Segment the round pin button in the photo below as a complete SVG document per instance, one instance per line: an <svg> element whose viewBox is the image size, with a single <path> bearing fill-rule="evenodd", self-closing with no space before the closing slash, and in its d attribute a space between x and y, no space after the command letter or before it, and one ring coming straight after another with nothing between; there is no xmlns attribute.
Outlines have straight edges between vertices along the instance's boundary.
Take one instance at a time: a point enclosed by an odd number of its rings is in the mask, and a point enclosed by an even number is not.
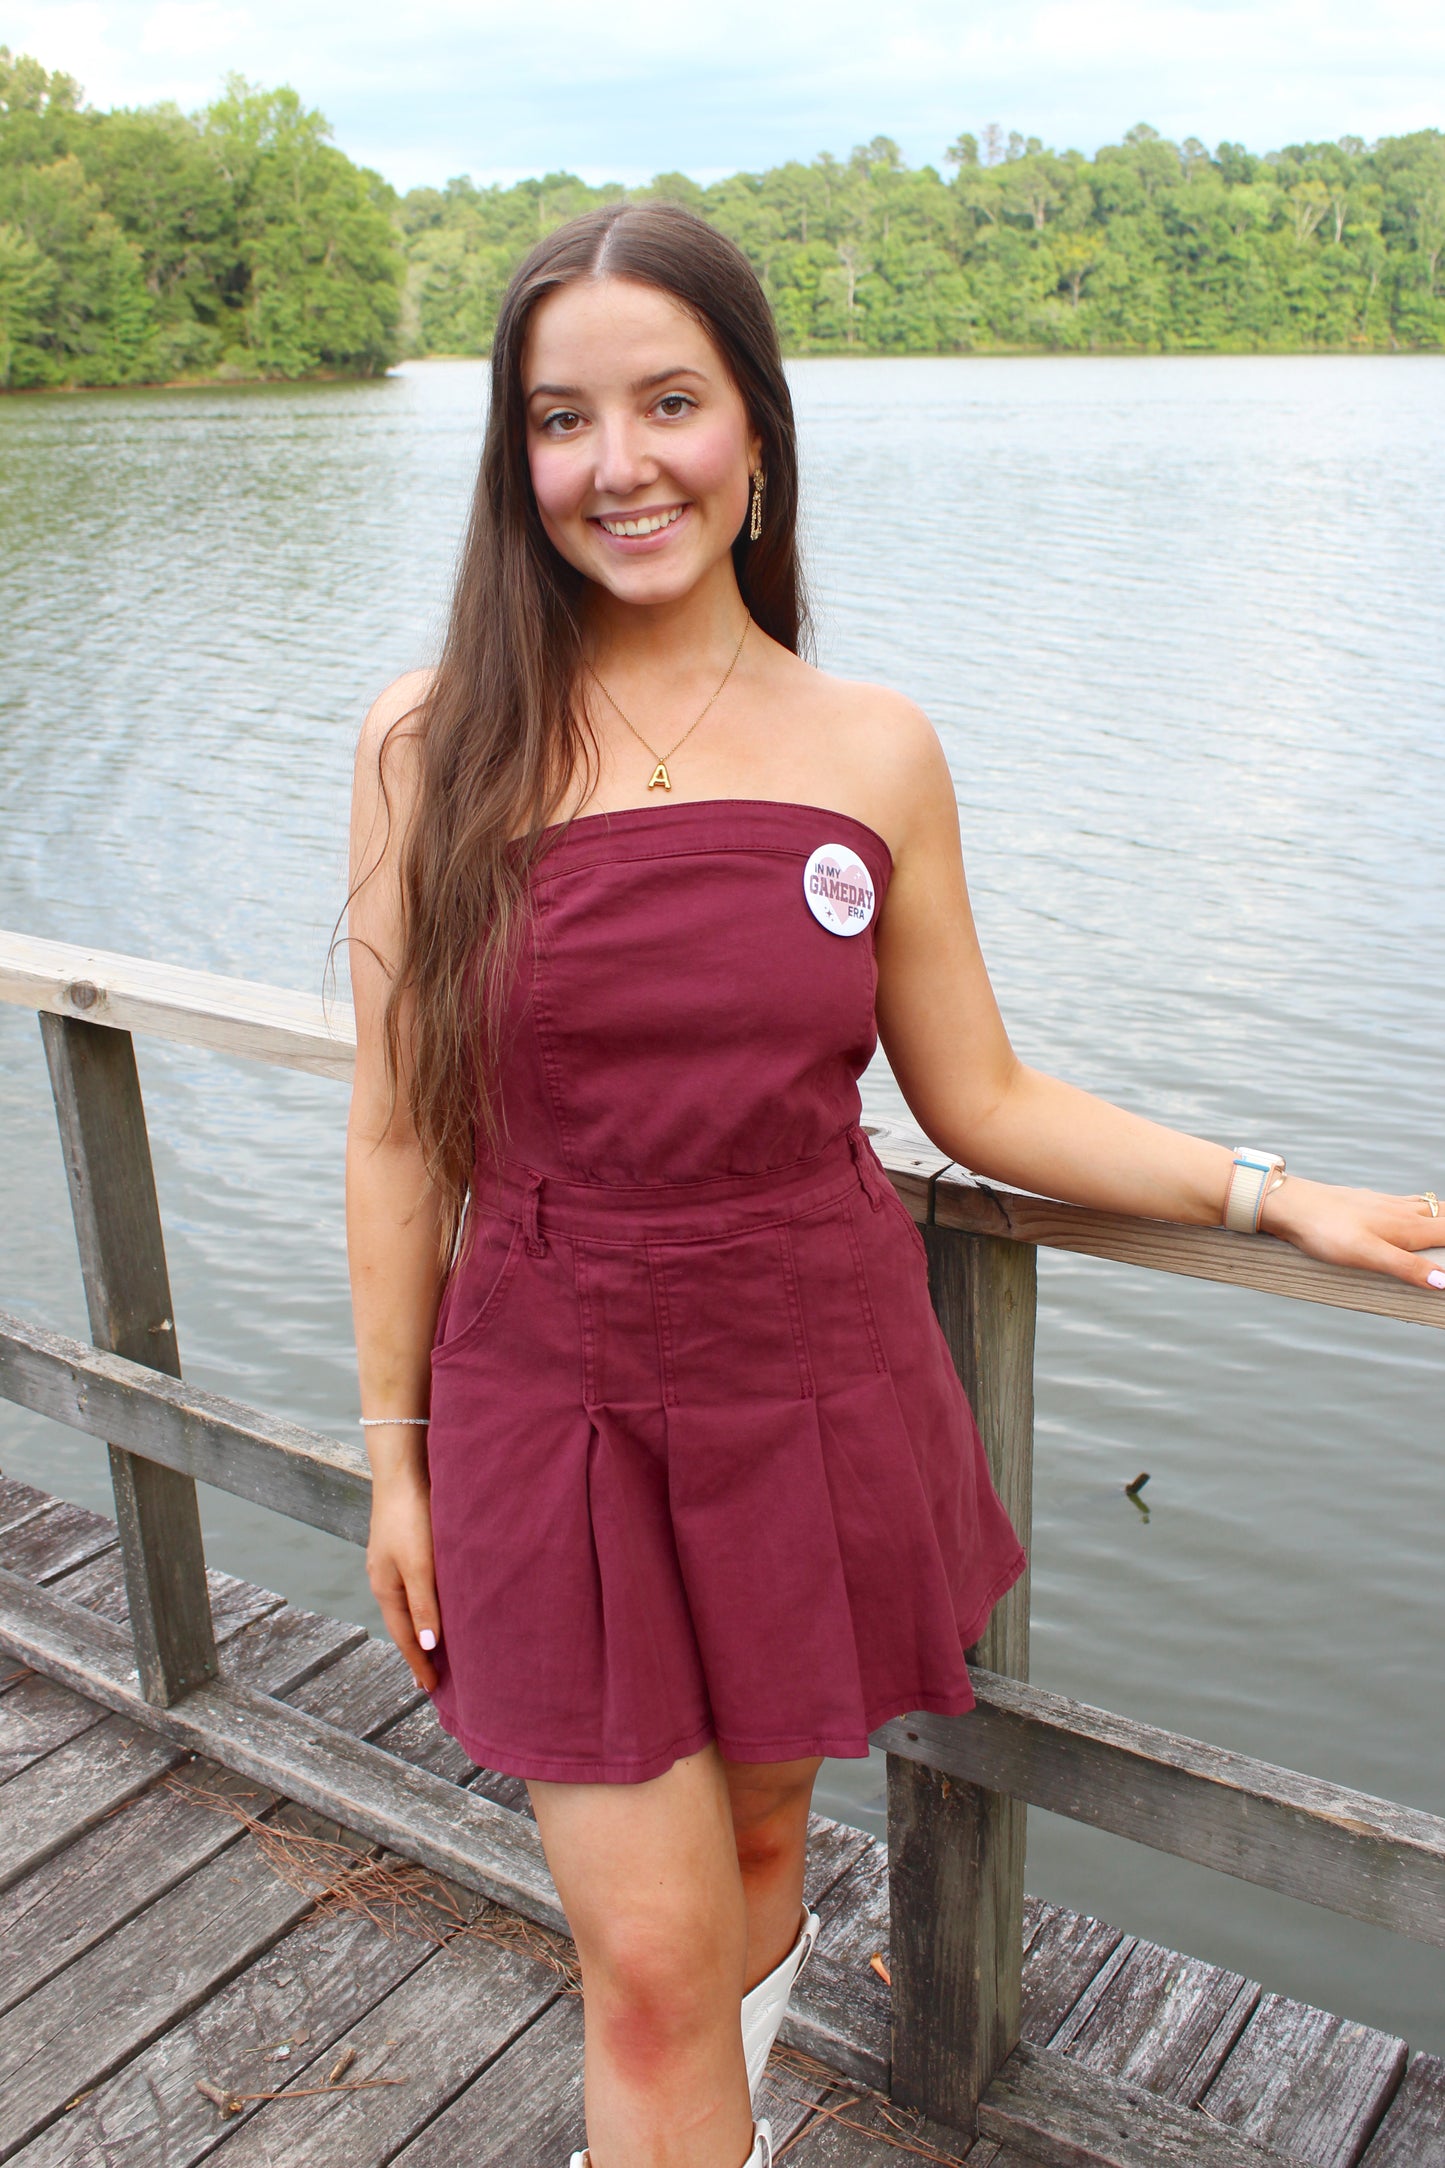
<svg viewBox="0 0 1445 2168"><path fill-rule="evenodd" d="M814 917L827 931L842 937L851 937L865 930L874 915L875 895L873 880L854 848L840 844L823 844L811 854L804 869L803 884L805 899Z"/></svg>

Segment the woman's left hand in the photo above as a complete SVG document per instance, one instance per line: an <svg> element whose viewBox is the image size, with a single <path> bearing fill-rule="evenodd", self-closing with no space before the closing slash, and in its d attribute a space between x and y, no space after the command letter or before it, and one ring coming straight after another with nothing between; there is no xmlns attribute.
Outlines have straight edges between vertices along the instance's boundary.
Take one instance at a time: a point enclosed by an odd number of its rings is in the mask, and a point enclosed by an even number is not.
<svg viewBox="0 0 1445 2168"><path fill-rule="evenodd" d="M1445 1214L1435 1218L1422 1195L1405 1197L1314 1182L1291 1175L1266 1197L1260 1231L1288 1240L1307 1254L1329 1263L1381 1272L1415 1286L1445 1291L1445 1263L1418 1253L1428 1249L1445 1249Z"/></svg>

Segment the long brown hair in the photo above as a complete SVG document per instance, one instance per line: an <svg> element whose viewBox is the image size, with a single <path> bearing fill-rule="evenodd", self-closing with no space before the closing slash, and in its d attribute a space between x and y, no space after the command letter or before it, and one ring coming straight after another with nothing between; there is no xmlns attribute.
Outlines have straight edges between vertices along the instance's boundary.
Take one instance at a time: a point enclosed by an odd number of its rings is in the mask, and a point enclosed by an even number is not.
<svg viewBox="0 0 1445 2168"><path fill-rule="evenodd" d="M384 1017L387 1072L395 1091L405 1030L410 1054L410 1114L442 1206L444 1247L450 1255L458 1242L477 1151L499 1148L503 1117L496 1083L499 1026L533 859L574 778L595 774L596 751L580 695L583 578L554 550L541 523L530 480L522 360L532 313L543 298L576 278L612 276L656 287L691 313L710 337L741 394L766 475L765 519L757 542L740 532L732 556L742 598L759 627L796 653L808 636L796 540L798 480L794 418L774 321L759 281L741 250L701 219L673 204L622 202L577 217L540 242L517 269L501 305L491 356L490 403L482 457L439 667L419 712L402 720L418 737L417 796L401 856L402 946Z"/></svg>

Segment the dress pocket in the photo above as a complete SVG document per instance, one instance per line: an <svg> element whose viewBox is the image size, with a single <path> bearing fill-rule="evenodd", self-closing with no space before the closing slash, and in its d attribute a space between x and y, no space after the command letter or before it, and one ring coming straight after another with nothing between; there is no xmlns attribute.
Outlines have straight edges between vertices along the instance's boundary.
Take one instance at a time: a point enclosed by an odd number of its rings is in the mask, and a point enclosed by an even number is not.
<svg viewBox="0 0 1445 2168"><path fill-rule="evenodd" d="M916 1254L926 1270L928 1266L928 1252L923 1236L917 1223L900 1197L894 1191L893 1195L898 1216L902 1219Z"/></svg>
<svg viewBox="0 0 1445 2168"><path fill-rule="evenodd" d="M474 1345L490 1328L499 1312L518 1265L522 1248L521 1224L500 1215L488 1215L473 1225L464 1256L455 1267L443 1295L432 1352L433 1366L445 1364L460 1352Z"/></svg>

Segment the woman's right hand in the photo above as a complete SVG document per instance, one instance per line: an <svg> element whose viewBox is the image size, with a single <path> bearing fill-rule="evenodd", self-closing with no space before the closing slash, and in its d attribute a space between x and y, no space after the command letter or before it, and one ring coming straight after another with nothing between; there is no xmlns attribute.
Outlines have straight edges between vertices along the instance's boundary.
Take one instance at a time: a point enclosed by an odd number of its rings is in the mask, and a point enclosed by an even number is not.
<svg viewBox="0 0 1445 2168"><path fill-rule="evenodd" d="M369 1583L391 1637L405 1659L418 1686L429 1692L437 1685L437 1673L421 1637L429 1636L432 1649L440 1639L440 1619L435 1586L429 1490L423 1472L407 1470L374 1477L370 1527L366 1558Z"/></svg>

